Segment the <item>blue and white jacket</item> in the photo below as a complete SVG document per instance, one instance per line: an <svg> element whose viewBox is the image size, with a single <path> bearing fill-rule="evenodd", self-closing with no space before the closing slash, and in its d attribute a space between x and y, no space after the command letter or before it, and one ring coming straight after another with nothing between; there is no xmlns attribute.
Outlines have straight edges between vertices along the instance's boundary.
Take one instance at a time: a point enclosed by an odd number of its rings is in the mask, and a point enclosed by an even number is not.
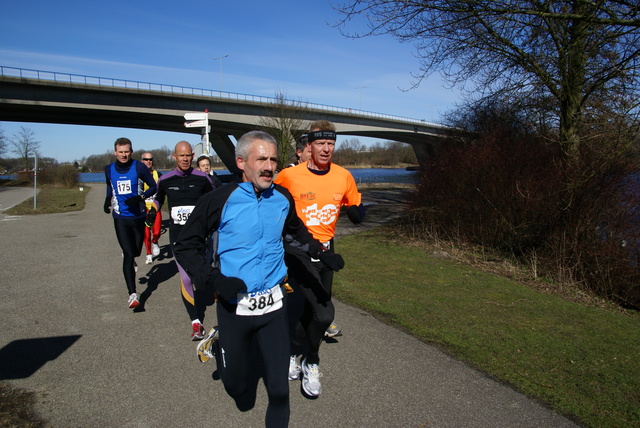
<svg viewBox="0 0 640 428"><path fill-rule="evenodd" d="M293 198L285 188L275 185L257 194L250 182L228 184L200 198L174 246L174 254L178 262L187 272L195 284L211 284L219 274L242 279L247 286L247 292L252 293L266 290L283 282L288 274L284 259L283 234L290 234L303 244L315 243L316 248L320 245L311 235L297 215ZM218 261L212 266L206 262L206 237L216 233L218 241L217 250L214 257Z"/></svg>

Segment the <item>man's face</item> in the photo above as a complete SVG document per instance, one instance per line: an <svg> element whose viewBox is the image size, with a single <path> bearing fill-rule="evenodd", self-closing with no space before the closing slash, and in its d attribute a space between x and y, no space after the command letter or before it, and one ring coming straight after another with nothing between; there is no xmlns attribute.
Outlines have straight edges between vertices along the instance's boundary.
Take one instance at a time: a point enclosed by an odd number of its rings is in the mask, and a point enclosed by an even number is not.
<svg viewBox="0 0 640 428"><path fill-rule="evenodd" d="M211 169L209 160L205 159L202 160L198 162L198 166L199 170L207 174L209 174L209 173Z"/></svg>
<svg viewBox="0 0 640 428"><path fill-rule="evenodd" d="M151 171L153 168L153 156L152 154L147 152L142 155L141 159L144 165L145 164Z"/></svg>
<svg viewBox="0 0 640 428"><path fill-rule="evenodd" d="M117 145L114 151L117 161L121 162L122 163L127 163L131 157L133 153L131 149L131 145L127 144L123 145Z"/></svg>
<svg viewBox="0 0 640 428"><path fill-rule="evenodd" d="M308 161L311 157L311 149L309 145L308 143L301 152L298 149L299 163L302 163Z"/></svg>
<svg viewBox="0 0 640 428"><path fill-rule="evenodd" d="M189 144L178 144L176 148L172 155L176 162L177 168L182 171L187 171L191 166L192 160L194 155L191 148Z"/></svg>
<svg viewBox="0 0 640 428"><path fill-rule="evenodd" d="M311 157L316 166L322 167L326 167L330 163L335 147L335 140L316 140L308 144L311 152Z"/></svg>
<svg viewBox="0 0 640 428"><path fill-rule="evenodd" d="M240 156L236 160L238 168L243 171L243 181L252 183L255 191L259 192L267 189L271 186L276 168L277 164L277 151L275 145L261 140L254 140L251 145L247 159L243 160Z"/></svg>

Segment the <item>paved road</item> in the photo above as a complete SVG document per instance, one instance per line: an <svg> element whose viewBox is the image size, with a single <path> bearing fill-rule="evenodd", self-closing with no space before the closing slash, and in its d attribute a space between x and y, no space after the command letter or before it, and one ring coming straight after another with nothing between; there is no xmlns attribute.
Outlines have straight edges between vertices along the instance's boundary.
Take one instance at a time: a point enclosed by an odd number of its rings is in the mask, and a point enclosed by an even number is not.
<svg viewBox="0 0 640 428"><path fill-rule="evenodd" d="M34 195L34 191L32 187L14 187L0 186L0 212L4 211L26 200Z"/></svg>
<svg viewBox="0 0 640 428"><path fill-rule="evenodd" d="M190 324L179 295L178 277L168 253L167 237L160 238L164 256L153 266L140 265L138 290L150 294L144 312L134 313L126 307L127 295L122 277L120 251L115 238L111 218L102 212L103 188L98 185L88 193L85 211L41 216L10 217L0 214L3 255L0 259L0 326L0 379L37 393L37 411L55 427L262 427L266 404L264 389L260 386L256 408L241 414L224 391L221 382L212 377L215 368L212 361L203 364L197 360L193 342L189 341ZM291 382L291 427L573 427L573 422L404 333L383 324L364 311L336 302L337 319L345 334L321 348L324 395L312 401L301 396L299 382ZM369 207L368 221L375 223L389 216L400 191L386 192L376 190L364 194ZM204 323L208 327L215 322L212 310Z"/></svg>

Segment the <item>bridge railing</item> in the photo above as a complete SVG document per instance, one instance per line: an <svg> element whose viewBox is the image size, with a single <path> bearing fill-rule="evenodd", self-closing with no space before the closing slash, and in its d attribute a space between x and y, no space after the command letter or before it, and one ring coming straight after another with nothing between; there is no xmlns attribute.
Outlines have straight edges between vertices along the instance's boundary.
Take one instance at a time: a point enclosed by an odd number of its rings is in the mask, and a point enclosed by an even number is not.
<svg viewBox="0 0 640 428"><path fill-rule="evenodd" d="M41 80L82 84L131 89L156 91L175 94L191 95L215 97L234 100L273 104L283 101L272 97L238 93L157 83L145 82L93 76L19 68L6 66L0 66L0 76L27 78ZM313 103L285 100L289 102L299 104L305 108L334 112L399 121L436 127L446 127L443 125L418 119L341 107Z"/></svg>

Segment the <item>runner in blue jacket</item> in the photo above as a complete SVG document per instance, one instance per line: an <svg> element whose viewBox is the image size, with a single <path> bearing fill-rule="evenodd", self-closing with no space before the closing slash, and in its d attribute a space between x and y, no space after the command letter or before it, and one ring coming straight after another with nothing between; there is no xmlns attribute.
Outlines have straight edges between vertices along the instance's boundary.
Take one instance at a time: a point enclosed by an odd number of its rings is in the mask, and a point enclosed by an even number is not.
<svg viewBox="0 0 640 428"><path fill-rule="evenodd" d="M240 138L236 146L236 160L238 168L243 171L243 182L228 184L204 196L199 200L174 247L175 257L191 277L194 285L211 287L218 293L217 310L219 333L219 348L216 352L219 373L226 390L241 411L250 410L254 404L258 377L255 370L259 360L258 351L262 354L265 384L269 401L265 421L267 427L283 427L288 425L290 411L288 377L289 353L289 334L282 287L286 280L287 269L284 263L283 233L290 234L307 247L309 254L321 257L328 265L343 261L338 254L329 253L320 255L323 246L311 236L297 215L292 197L287 190L272 183L277 163L277 150L274 138L262 131L251 131ZM206 262L206 239L212 232L217 234L217 247L213 266Z"/></svg>

